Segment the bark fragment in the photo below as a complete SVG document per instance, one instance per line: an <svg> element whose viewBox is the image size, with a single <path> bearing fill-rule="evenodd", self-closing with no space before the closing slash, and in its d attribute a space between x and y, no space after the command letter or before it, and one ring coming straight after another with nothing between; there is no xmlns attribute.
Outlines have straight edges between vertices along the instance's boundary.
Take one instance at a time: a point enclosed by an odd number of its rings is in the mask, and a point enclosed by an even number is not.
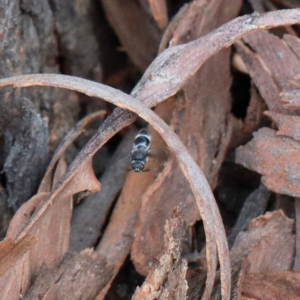
<svg viewBox="0 0 300 300"><path fill-rule="evenodd" d="M255 299L271 300L276 299L297 299L300 297L300 293L299 291L300 287L299 283L300 279L300 272L285 271L287 272L277 272L269 274L259 273L250 273L246 275L243 281L243 285L241 296L242 294L242 299L248 300Z"/></svg>
<svg viewBox="0 0 300 300"><path fill-rule="evenodd" d="M200 166L212 188L215 187L219 170L225 156L231 137L231 125L229 115L231 104L231 96L228 89L231 84L230 72L229 68L230 50L226 49L217 54L204 64L200 70L186 84L178 95L172 99L157 106L155 112L170 124L192 154L196 162ZM187 183L176 162L170 160L165 164L169 171L164 171L151 187L151 179L149 175L149 188L152 192L142 198L142 206L135 232L136 237L133 244L131 255L136 268L141 274L146 275L149 269L149 264L154 257L159 257L163 250L163 231L165 220L170 218L173 208L179 206L188 225L194 224L200 217L195 207L194 197ZM240 0L232 2L220 3L215 2L205 3L205 11L203 1L195 1L180 14L180 19L176 18L175 25L171 24L166 34L168 41L164 40L166 46L170 41L173 46L188 42L201 36L234 17L239 12ZM153 144L154 152L164 152L164 146L157 134L153 133ZM224 7L230 5L231 9L224 13ZM172 115L165 113L172 111ZM222 60L222 65L218 64Z"/></svg>
<svg viewBox="0 0 300 300"><path fill-rule="evenodd" d="M246 230L251 221L255 218L263 214L267 206L268 201L271 194L269 190L265 186L261 184L260 187L248 196L245 202L237 220L228 237L229 248L233 245L235 239L239 232Z"/></svg>
<svg viewBox="0 0 300 300"><path fill-rule="evenodd" d="M44 204L50 191L39 193L23 205L17 212L11 222L6 236L18 242L30 236L34 236L37 241L33 247L24 255L20 254L13 265L0 277L0 293L2 299L19 299L19 294L24 295L31 285L33 280L36 276L36 273L44 266L51 269L58 265L62 260L67 252L69 243L70 225L72 210L72 191L78 191L80 184L74 180L73 182L74 186L70 185L68 190L57 199L39 219L40 220L34 223L27 232L26 227L31 221L33 215L43 212ZM49 187L54 186L65 171L66 167L65 162L61 159L56 168L52 183ZM83 179L79 181L86 187L87 186Z"/></svg>
<svg viewBox="0 0 300 300"><path fill-rule="evenodd" d="M276 113L267 111L266 113L265 111L265 115L269 116L276 124L278 128L278 130L275 135L289 137L295 140L296 141L300 141L300 117L298 116L294 116Z"/></svg>
<svg viewBox="0 0 300 300"><path fill-rule="evenodd" d="M296 240L295 258L293 268L293 270L298 271L300 270L300 202L299 198L296 198L295 201L295 214Z"/></svg>
<svg viewBox="0 0 300 300"><path fill-rule="evenodd" d="M107 17L111 25L114 29L132 62L142 71L144 71L152 61L156 55L161 35L161 32L153 20L151 14L150 14L136 1L108 0L101 0Z"/></svg>
<svg viewBox="0 0 300 300"><path fill-rule="evenodd" d="M49 137L48 128L45 122L35 110L32 103L27 98L20 101L15 101L9 96L8 104L4 100L0 105L0 133L4 134L5 138L5 148L6 156L3 170L5 174L7 182L6 187L9 195L8 200L9 205L16 211L23 203L27 201L30 196L35 193L45 171L48 160L48 145Z"/></svg>
<svg viewBox="0 0 300 300"><path fill-rule="evenodd" d="M118 148L108 164L108 166L105 172L100 179L102 186L102 190L89 196L75 209L72 219L72 225L70 241L70 251L80 251L87 247L91 247L95 246L97 240L101 234L102 229L107 217L109 211L117 195L121 190L126 175L128 171L129 153L131 149L134 137L137 132L136 130L131 130L120 144Z"/></svg>
<svg viewBox="0 0 300 300"><path fill-rule="evenodd" d="M244 292L244 283L247 290L247 283L246 279L248 275L252 278L256 275L260 276L260 274L266 278L272 278L272 274L289 271L293 263L294 256L295 238L294 234L292 233L293 221L285 216L281 210L263 215L257 218L252 221L247 231L239 234L231 251L233 284L232 291L232 299L240 299L242 295L247 296ZM256 289L252 286L254 294Z"/></svg>
<svg viewBox="0 0 300 300"><path fill-rule="evenodd" d="M288 137L277 136L274 130L267 128L263 128L254 133L254 137L247 145L239 147L236 151L236 162L247 168L262 174L262 183L269 189L280 194L285 194L297 197L300 195L300 171L298 165L295 164L300 154L300 144L299 142Z"/></svg>
<svg viewBox="0 0 300 300"><path fill-rule="evenodd" d="M187 267L187 263L185 260L181 260L181 250L182 240L185 234L185 223L182 218L177 212L173 213L173 217L165 224L165 252L159 260L159 267L154 264L145 281L141 287L138 287L132 299L135 300L140 300L144 299L151 300L158 299L162 300L173 299L186 299L187 283L185 279Z"/></svg>
<svg viewBox="0 0 300 300"><path fill-rule="evenodd" d="M51 300L66 299L83 300L94 299L97 294L106 284L112 273L112 266L107 266L105 258L96 253L91 249L87 249L76 255L67 255L62 264L52 270L42 269L39 276L23 299L26 300L33 300L44 299Z"/></svg>

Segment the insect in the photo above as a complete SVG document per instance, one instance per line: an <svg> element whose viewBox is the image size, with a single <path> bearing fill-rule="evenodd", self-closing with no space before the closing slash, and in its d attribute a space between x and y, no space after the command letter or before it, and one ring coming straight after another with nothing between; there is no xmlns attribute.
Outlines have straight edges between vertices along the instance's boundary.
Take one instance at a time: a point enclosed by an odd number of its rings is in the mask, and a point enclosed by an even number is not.
<svg viewBox="0 0 300 300"><path fill-rule="evenodd" d="M150 152L151 141L151 137L147 129L144 128L139 131L135 137L132 148L130 154L131 166L132 170L136 172L140 172L144 170L145 165L148 159Z"/></svg>

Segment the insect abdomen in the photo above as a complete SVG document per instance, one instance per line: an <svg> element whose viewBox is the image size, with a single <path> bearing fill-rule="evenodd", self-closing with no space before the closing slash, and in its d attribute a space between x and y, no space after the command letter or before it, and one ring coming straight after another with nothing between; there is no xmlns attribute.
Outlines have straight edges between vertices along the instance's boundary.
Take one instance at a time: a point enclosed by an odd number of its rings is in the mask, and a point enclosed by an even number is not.
<svg viewBox="0 0 300 300"><path fill-rule="evenodd" d="M141 129L136 136L133 143L132 149L130 153L131 165L132 170L136 171L134 172L139 172L143 170L145 165L148 158L151 140L148 132L147 129Z"/></svg>

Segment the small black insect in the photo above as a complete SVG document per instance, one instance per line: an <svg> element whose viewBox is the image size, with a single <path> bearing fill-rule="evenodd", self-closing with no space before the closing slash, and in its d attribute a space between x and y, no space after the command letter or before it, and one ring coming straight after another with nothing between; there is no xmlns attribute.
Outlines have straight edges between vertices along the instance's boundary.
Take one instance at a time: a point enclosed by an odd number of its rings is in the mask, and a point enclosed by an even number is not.
<svg viewBox="0 0 300 300"><path fill-rule="evenodd" d="M133 171L137 172L141 172L144 168L149 156L150 152L151 141L151 137L147 129L144 128L139 131L135 137L132 148L130 153L131 167Z"/></svg>

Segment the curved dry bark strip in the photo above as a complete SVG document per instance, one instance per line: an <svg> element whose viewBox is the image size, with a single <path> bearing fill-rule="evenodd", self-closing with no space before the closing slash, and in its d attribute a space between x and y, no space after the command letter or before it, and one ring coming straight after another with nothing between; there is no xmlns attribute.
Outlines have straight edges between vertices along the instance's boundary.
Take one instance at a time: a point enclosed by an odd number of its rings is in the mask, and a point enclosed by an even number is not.
<svg viewBox="0 0 300 300"><path fill-rule="evenodd" d="M85 127L91 123L105 116L106 112L105 110L101 110L90 114L78 122L75 127L70 130L60 143L53 156L48 166L45 174L40 184L39 188L38 193L51 190L50 183L52 182L53 170L59 159L62 155L67 149L82 133Z"/></svg>
<svg viewBox="0 0 300 300"><path fill-rule="evenodd" d="M190 152L194 154L195 160L202 170L212 188L216 185L218 173L229 143L231 132L231 123L228 118L232 101L229 89L231 85L230 66L230 49L223 49L206 62L200 70L186 83L182 89L174 98L157 105L155 112L163 118L174 130ZM195 201L189 186L180 171L178 164L174 163L169 174L163 178L159 175L161 184L154 190L150 198L143 196L137 224L134 230L135 236L131 248L131 258L136 269L140 274L147 275L153 258L162 256L163 251L164 221L170 218L173 211L169 208L179 206L184 217L188 224L194 224L200 217ZM170 24L167 30L172 30L172 34L166 33L169 39L164 43L164 47L183 44L196 39L234 18L238 13L241 1L237 0L212 1L194 0L183 14L179 13L180 17ZM151 149L157 147L157 139L159 135L152 135L152 144ZM148 185L152 189L152 175L148 173L149 178ZM142 193L143 188L140 184L136 189ZM131 199L131 191L126 198ZM119 222L120 230L123 222ZM186 200L182 204L182 198Z"/></svg>
<svg viewBox="0 0 300 300"><path fill-rule="evenodd" d="M224 291L224 299L229 299L230 291L230 271L229 253L224 229L218 209L213 195L204 175L175 133L150 109L135 99L121 92L109 87L93 82L79 78L68 76L52 74L52 75L41 74L39 75L31 75L17 76L6 80L6 84L4 84L5 80L1 80L0 86L9 85L14 84L15 87L41 86L52 86L74 90L84 93L90 96L101 98L123 108L133 111L148 122L160 134L177 157L179 164L191 187L196 199L197 203L205 228L207 244L208 273L207 286L203 298L208 300L211 293L215 277L216 259L216 248L215 241L220 246L219 253L224 256L222 267L223 272L229 274L223 283ZM84 163L75 159L69 169L61 179L43 206L29 222L26 227L18 236L17 241L26 234L34 224L43 214L56 196L63 191L63 187L67 184ZM89 160L98 148L96 139L97 133L81 152L85 154L84 161ZM215 224L219 234L215 234Z"/></svg>
<svg viewBox="0 0 300 300"><path fill-rule="evenodd" d="M139 130L130 130L124 137L108 162L105 171L99 179L101 183L102 187L100 191L88 196L81 204L74 209L72 218L69 251L74 252L79 252L84 249L94 247L94 246L101 235L101 243L104 238L101 234L104 225L112 205L123 186L125 178L128 172L128 167L129 159L128 154L131 150L133 141L138 131ZM123 211L123 215L126 215L129 219L128 211ZM118 235L114 235L115 240L121 241L120 240ZM122 251L127 258L127 252ZM106 227L105 233L106 235L108 230ZM103 254L107 257L107 251ZM128 160L128 164L124 159L124 158ZM110 217L110 225L111 223L112 217ZM113 211L116 212L116 206ZM109 244L113 247L112 243ZM117 250L121 252L120 249Z"/></svg>
<svg viewBox="0 0 300 300"><path fill-rule="evenodd" d="M255 14L238 18L220 27L206 36L185 45L176 46L165 51L161 54L147 70L142 79L133 92L133 96L139 98L139 100L149 106L154 106L165 99L175 94L196 71L202 66L205 61L215 53L224 47L228 47L244 35L255 30L300 23L300 9L293 10L284 10L272 12L262 15ZM63 189L64 185L71 180L78 171L108 139L121 129L134 121L135 116L132 112L124 111L118 109L104 122L97 133L80 153L70 167L58 184L46 204L33 218L26 228L19 235L19 239L26 234L37 218L43 214L47 206ZM223 288L223 295L224 299L229 299L229 295L228 290L230 286L230 269L228 257L228 250L226 241L216 239L219 250ZM17 86L26 86L37 84L35 80L39 75L29 77L23 76L27 82L19 82ZM20 79L21 77L6 79L0 81L0 86L15 84L17 78ZM221 229L222 225L218 212L214 221L216 229L221 222ZM117 96L118 92L114 91L110 88L110 100ZM86 95L92 95L91 90L85 90ZM31 83L27 80L34 78ZM97 85L90 81L90 85ZM141 105L137 101L135 105ZM46 79L45 85L49 84ZM70 86L64 85L65 89ZM79 90L71 86L72 89ZM39 84L43 84L42 80ZM214 234L214 230L210 233ZM44 79L47 78L44 74Z"/></svg>
<svg viewBox="0 0 300 300"><path fill-rule="evenodd" d="M145 103L156 101L155 105L159 99L165 99L173 95L182 88L188 79L192 77L208 58L223 48L231 46L236 41L248 33L262 29L267 29L280 26L291 25L300 23L300 9L292 9L288 10L283 10L266 13L261 15L256 13L240 17L233 20L214 30L205 36L184 45L180 45L169 48L162 52L153 62L146 71L131 95L140 99Z"/></svg>

